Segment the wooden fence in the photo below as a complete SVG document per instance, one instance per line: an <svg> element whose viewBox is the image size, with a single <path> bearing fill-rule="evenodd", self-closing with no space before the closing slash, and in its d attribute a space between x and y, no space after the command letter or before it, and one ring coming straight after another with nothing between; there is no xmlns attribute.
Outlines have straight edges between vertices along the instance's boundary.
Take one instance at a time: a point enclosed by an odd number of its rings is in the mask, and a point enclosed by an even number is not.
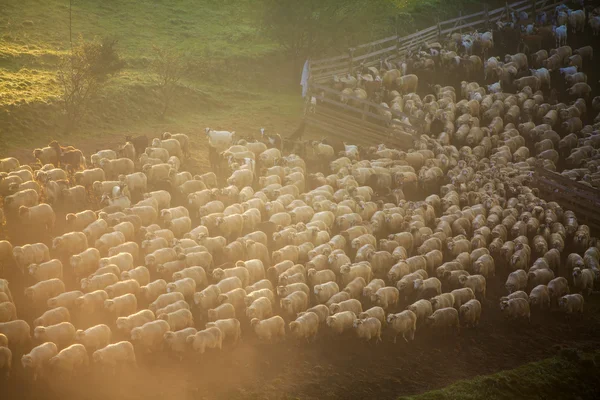
<svg viewBox="0 0 600 400"><path fill-rule="evenodd" d="M353 144L368 145L383 143L401 149L407 150L413 147L413 138L417 131L412 125L400 122L397 120L408 117L404 113L384 107L371 101L352 96L347 96L348 102L341 102L339 92L326 86L310 83L310 94L320 103L315 109L306 113L305 120L308 126L324 131L329 135ZM390 113L396 121L391 121L389 117L384 117L384 113ZM419 120L413 123L420 124Z"/></svg>
<svg viewBox="0 0 600 400"><path fill-rule="evenodd" d="M600 233L600 190L593 188L572 180L554 172L536 167L532 184L540 190L540 196L548 201L555 201L562 206L564 210L570 210L576 213L579 223L588 225L596 234Z"/></svg>
<svg viewBox="0 0 600 400"><path fill-rule="evenodd" d="M346 53L341 55L310 61L310 71L313 82L322 82L335 75L351 73L357 65L373 66L378 65L384 58L402 58L410 51L416 49L421 45L440 41L455 33L469 32L479 29L489 29L496 21L509 19L511 12L519 12L524 11L534 15L540 12L552 10L559 5L569 2L567 0L521 0L490 11L485 4L482 11L440 22L433 26L402 37L395 35L364 44L348 49Z"/></svg>

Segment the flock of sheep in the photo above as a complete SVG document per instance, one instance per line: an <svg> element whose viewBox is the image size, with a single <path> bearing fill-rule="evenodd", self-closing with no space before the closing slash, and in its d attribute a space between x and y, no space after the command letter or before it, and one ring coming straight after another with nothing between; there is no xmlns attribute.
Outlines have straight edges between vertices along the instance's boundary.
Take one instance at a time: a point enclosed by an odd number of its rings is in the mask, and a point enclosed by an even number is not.
<svg viewBox="0 0 600 400"><path fill-rule="evenodd" d="M339 100L363 109L359 100L369 99L386 108L376 111L393 125L397 122L413 125L442 144L469 145L481 156L481 147L477 146L483 137L499 133L504 127L499 122L512 123L529 146L525 147L520 144L515 160L532 162L537 157L539 164L552 171L561 170L562 175L592 187L600 187L599 155L600 138L594 125L586 125L582 122L587 116L600 111L600 96L592 97L592 82L588 82L587 72L593 71L593 47L589 45L574 49L566 45L567 35L590 36L600 31L600 7L590 11L568 9L564 4L551 13L540 13L534 21L523 11L511 21L497 23L496 29L485 33L453 34L446 44L430 43L413 52L405 59L395 62L383 60L380 67L360 67L355 75L334 76L329 85L341 92ZM445 88L436 84L441 76L446 81L455 81L457 77L471 79L462 81L460 93L443 94ZM500 57L484 57L496 48L522 50ZM430 87L433 93L422 98L414 94L417 87ZM464 115L462 119L452 119L446 112L448 107L455 108ZM600 116L588 119L599 124ZM404 113L405 117L399 117L394 112ZM474 121L465 115L477 116ZM582 33L586 25L589 29L587 33ZM552 48L556 40L557 48Z"/></svg>
<svg viewBox="0 0 600 400"><path fill-rule="evenodd" d="M296 154L282 154L280 140L236 141L234 132L205 130L211 153L222 158L230 172L224 186L213 172L195 176L181 169L190 153L190 139L183 134L131 138L116 150L101 150L87 159L80 150L54 142L33 152L39 163L33 168L12 157L0 160L0 193L4 206L5 231L11 233L24 226L53 237L49 246L41 242L16 245L0 240L0 261L4 278L0 280L0 368L9 375L19 353L21 365L34 376L57 373L70 376L89 364L112 369L136 363L136 355L165 350L179 357L235 346L242 335L254 335L263 342L291 339L313 341L323 332L334 335L349 334L368 341L381 341L382 331L411 342L420 331L452 335L464 327L476 327L485 306L499 307L507 318L528 320L532 312L544 313L556 309L566 313L583 312L584 301L600 278L600 250L586 225L579 224L574 213L542 198L530 186L533 165L556 169L565 140L573 136L571 157L575 152L591 152L582 162L591 163L596 152L597 124L583 126L581 117L592 112L585 97L568 104L548 104L536 75L515 93L489 93L475 82L464 83L460 91L437 85L424 99L416 94L417 83L407 89L408 78L398 69L368 71L360 78L337 80L355 93L367 75L381 82L391 106L427 121L427 126L408 153L380 145L367 149L345 144L339 155L329 143L313 142L311 156L328 169L316 171ZM506 277L506 295L496 304L484 301L489 282ZM526 69L530 57L517 55L499 68L511 77ZM556 53L566 65L572 52L562 46ZM15 304L14 290L24 291L24 300ZM418 55L420 61L436 55L432 52Z"/></svg>

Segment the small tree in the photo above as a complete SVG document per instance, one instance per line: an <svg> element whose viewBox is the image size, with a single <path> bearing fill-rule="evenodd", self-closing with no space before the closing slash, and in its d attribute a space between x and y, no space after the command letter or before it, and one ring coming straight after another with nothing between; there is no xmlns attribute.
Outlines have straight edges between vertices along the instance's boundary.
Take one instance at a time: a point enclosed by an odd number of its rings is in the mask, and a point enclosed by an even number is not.
<svg viewBox="0 0 600 400"><path fill-rule="evenodd" d="M158 95L162 104L161 118L165 116L175 97L179 86L189 69L189 64L186 57L182 54L174 50L166 48L161 48L157 46L153 46L154 56L152 63L152 68L157 76L158 91Z"/></svg>
<svg viewBox="0 0 600 400"><path fill-rule="evenodd" d="M74 44L70 53L61 60L57 77L62 89L62 100L67 122L66 126L67 130L71 130L79 124L87 111L91 99L95 97L104 87L109 77L119 72L125 66L116 49L117 40L111 39L84 41L81 37L78 42Z"/></svg>

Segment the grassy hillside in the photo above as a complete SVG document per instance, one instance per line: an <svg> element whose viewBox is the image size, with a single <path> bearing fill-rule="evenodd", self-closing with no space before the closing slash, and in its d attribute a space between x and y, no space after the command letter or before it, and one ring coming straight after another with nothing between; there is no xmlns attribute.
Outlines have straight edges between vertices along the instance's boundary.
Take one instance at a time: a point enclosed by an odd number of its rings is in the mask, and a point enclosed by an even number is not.
<svg viewBox="0 0 600 400"><path fill-rule="evenodd" d="M286 126L290 119L297 119L302 104L296 89L282 83L285 78L273 73L267 81L264 67L277 61L279 46L260 35L258 11L251 0L222 1L212 0L131 0L111 1L73 0L72 27L74 40L109 36L118 39L118 48L126 62L126 68L110 82L107 89L94 105L88 121L75 136L104 136L113 132L121 133L173 126L183 130L201 129L208 125L218 128L231 128L242 132L266 125L276 129ZM59 59L69 48L69 0L5 0L0 15L0 125L4 126L0 144L10 148L35 145L46 142L49 136L61 137L60 109L56 105L60 90L55 76ZM193 72L181 88L176 104L166 120L160 120L157 115L160 108L155 93L155 78L148 68L154 45L162 47L175 48L188 55L192 61ZM252 68L259 61L262 68Z"/></svg>
<svg viewBox="0 0 600 400"><path fill-rule="evenodd" d="M600 390L600 384L597 379L598 367L593 359L594 355L588 355L581 359L575 360L559 356L528 364L515 369L487 376L482 376L471 380L458 382L444 389L433 391L410 397L403 397L398 400L473 400L484 399L488 400L537 399L596 399ZM573 355L568 350L566 356Z"/></svg>
<svg viewBox="0 0 600 400"><path fill-rule="evenodd" d="M257 131L261 126L287 134L298 124L302 107L297 72L301 65L293 65L282 46L262 30L263 2L256 0L72 0L72 36L74 40L109 37L118 39L118 49L126 63L125 69L110 81L104 93L95 100L88 117L79 129L66 135L59 105L60 88L56 79L57 63L69 50L69 0L3 0L0 11L0 153L17 153L48 142L51 137L77 144L83 138L96 140L126 133L157 133L166 129L197 133L207 126L219 129L231 129L244 134ZM354 28L362 43L379 37L393 29L392 13L402 13L402 31L411 32L419 26L430 26L437 18L448 18L471 7L479 10L481 6L476 0L376 0L385 12L358 19ZM176 101L166 119L159 118L160 104L156 95L156 77L150 70L153 46L176 49L188 55L192 65L192 72L181 85ZM329 51L338 54L345 46L340 42Z"/></svg>

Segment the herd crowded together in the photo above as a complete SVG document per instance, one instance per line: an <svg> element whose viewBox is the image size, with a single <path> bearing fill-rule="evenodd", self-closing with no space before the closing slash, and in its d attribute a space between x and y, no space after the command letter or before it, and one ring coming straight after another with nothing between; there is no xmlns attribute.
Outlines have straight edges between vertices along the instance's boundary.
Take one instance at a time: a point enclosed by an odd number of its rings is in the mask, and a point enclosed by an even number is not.
<svg viewBox="0 0 600 400"><path fill-rule="evenodd" d="M371 68L333 83L347 93L389 97L389 106L427 123L408 153L381 145L367 149L345 144L339 151L325 142L313 142L307 160L295 154L282 154L281 137L262 134L262 140L236 140L234 132L205 129L213 164L225 164L229 178L211 172L194 176L181 168L191 153L188 135L164 133L160 138L131 137L117 150L101 150L87 159L80 150L54 142L33 152L37 165L23 165L15 158L0 159L0 195L3 200L3 232L15 243L0 241L0 307L0 368L10 374L19 353L22 367L33 375L60 372L68 376L91 364L112 368L136 363L136 355L166 350L181 358L236 345L241 336L255 335L260 341L313 340L324 334L349 334L365 340L381 341L382 331L411 342L420 331L453 335L462 327L476 327L486 307L499 307L508 319L529 319L531 312L583 312L584 301L600 278L600 250L586 225L579 224L574 213L539 197L536 189L529 188L533 166L557 170L560 154L568 155L565 174L595 185L598 125L583 125L583 118L599 105L595 98L589 108L591 88L582 93L575 82L568 93L585 95L568 103L549 103L541 73L519 78L537 53L507 56L507 63L496 66L502 90L491 93L474 82L462 84L460 91L438 85L422 99L417 93L419 77L393 67L384 72ZM436 65L453 51L430 46L400 66L409 70L419 63ZM495 279L506 279L506 295L498 303L486 301L486 288ZM572 62L575 52L565 45L549 52L561 68ZM371 81L381 84L372 94L361 87ZM586 80L579 63L571 75ZM459 40L469 52L469 34ZM505 81L519 90L511 95ZM457 65L468 59L455 55ZM588 12L589 26L597 18Z"/></svg>
<svg viewBox="0 0 600 400"><path fill-rule="evenodd" d="M372 100L385 108L376 111L393 125L398 122L414 126L443 145L468 145L481 157L487 155L478 144L487 136L497 148L497 135L505 130L504 124L512 123L529 146L525 147L520 143L516 161L526 161L534 155L545 168L555 171L559 169L564 176L592 187L600 187L600 155L597 150L600 145L600 138L594 125L584 126L583 119L599 123L600 96L592 97L592 87L596 82L588 82L587 73L593 72L593 46L588 45L573 49L567 45L567 35L582 38L595 36L600 30L600 7L591 11L571 10L562 4L552 13L539 13L534 20L524 12L512 15L512 21L498 22L493 30L484 33L454 34L444 43L429 43L410 53L406 58L396 61L382 60L380 67L358 67L356 73L341 77L334 76L328 84L341 92L338 101L362 108L361 100ZM446 82L453 83L466 78L460 84L460 93L456 93L453 87L444 87L435 83ZM502 53L508 53L502 57L486 57L491 52ZM422 97L416 94L418 90L428 95ZM455 113L461 114L462 118L454 118ZM325 98L334 94L321 93Z"/></svg>

